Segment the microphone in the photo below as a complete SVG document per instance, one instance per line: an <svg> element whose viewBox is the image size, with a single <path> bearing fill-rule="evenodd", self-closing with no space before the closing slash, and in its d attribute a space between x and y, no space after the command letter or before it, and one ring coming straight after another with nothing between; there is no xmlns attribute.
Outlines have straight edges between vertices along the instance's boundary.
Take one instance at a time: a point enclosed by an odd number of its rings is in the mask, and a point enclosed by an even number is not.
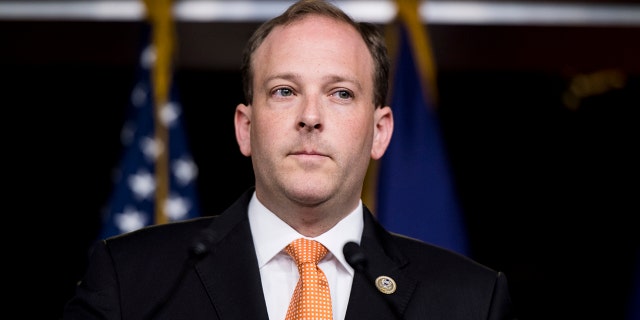
<svg viewBox="0 0 640 320"><path fill-rule="evenodd" d="M357 272L361 274L365 277L366 281L370 285L374 288L376 292L383 293L374 285L376 281L369 273L367 268L368 266L368 260L363 249L356 243L351 241L346 243L343 247L343 253L348 264ZM381 297L385 302L385 303L394 316L395 319L401 319L403 318L397 309L385 295Z"/></svg>
<svg viewBox="0 0 640 320"><path fill-rule="evenodd" d="M208 253L210 247L213 243L216 237L216 234L208 228L201 231L194 239L193 243L188 247L188 257L182 267L178 276L170 288L170 289L160 301L150 311L143 319L154 319L173 296L186 275L188 270L198 261L205 257Z"/></svg>
<svg viewBox="0 0 640 320"><path fill-rule="evenodd" d="M189 248L189 257L194 263L193 259L198 260L203 258L208 252L210 247L213 243L216 237L216 235L213 231L208 228L203 229L195 239L192 244Z"/></svg>
<svg viewBox="0 0 640 320"><path fill-rule="evenodd" d="M345 244L343 248L343 253L346 260L352 268L358 272L364 273L366 268L367 263L367 259L365 254L361 247L357 243L350 241Z"/></svg>

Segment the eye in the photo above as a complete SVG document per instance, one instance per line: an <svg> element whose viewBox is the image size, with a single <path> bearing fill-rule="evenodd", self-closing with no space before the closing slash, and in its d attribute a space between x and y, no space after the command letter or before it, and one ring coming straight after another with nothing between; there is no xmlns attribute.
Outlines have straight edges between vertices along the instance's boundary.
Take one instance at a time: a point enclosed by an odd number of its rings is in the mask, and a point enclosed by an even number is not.
<svg viewBox="0 0 640 320"><path fill-rule="evenodd" d="M286 88L279 88L275 90L274 90L272 94L276 96L280 96L285 97L293 95L293 90L285 87Z"/></svg>
<svg viewBox="0 0 640 320"><path fill-rule="evenodd" d="M350 91L346 90L338 90L340 91L335 91L332 95L339 98L339 99L343 99L345 100L354 98L353 97L353 95Z"/></svg>

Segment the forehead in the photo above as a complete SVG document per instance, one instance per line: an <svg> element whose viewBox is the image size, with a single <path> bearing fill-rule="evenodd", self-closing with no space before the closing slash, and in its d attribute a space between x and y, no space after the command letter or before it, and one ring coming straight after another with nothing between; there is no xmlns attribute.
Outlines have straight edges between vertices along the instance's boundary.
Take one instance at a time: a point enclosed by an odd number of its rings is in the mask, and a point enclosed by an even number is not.
<svg viewBox="0 0 640 320"><path fill-rule="evenodd" d="M318 72L354 72L353 76L373 75L373 60L366 45L359 32L348 23L319 15L310 15L292 23L275 27L255 52L252 60L253 68L256 72L256 77L263 73L282 72L284 68L294 69L303 68L308 71L312 69ZM291 73L297 70L286 70Z"/></svg>

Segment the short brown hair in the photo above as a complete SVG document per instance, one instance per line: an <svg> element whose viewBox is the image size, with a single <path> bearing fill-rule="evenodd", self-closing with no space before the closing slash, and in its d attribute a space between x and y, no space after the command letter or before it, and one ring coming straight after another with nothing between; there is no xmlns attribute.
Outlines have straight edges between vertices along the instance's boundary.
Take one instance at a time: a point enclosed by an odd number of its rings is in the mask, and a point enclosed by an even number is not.
<svg viewBox="0 0 640 320"><path fill-rule="evenodd" d="M321 15L344 22L352 26L360 33L370 52L374 62L374 107L385 106L387 97L390 65L389 58L383 33L375 24L355 21L338 7L324 0L300 0L291 6L283 13L259 26L250 38L243 52L241 67L244 94L247 105L253 102L253 69L251 63L253 54L275 27L289 24L312 14Z"/></svg>

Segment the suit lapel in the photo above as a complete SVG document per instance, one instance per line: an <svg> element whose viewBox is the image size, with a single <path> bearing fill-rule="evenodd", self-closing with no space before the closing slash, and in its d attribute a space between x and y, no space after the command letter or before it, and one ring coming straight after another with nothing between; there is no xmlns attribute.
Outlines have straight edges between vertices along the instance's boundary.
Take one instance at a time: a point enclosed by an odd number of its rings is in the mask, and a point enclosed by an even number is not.
<svg viewBox="0 0 640 320"><path fill-rule="evenodd" d="M406 308L417 285L417 281L403 273L402 268L408 261L393 244L390 234L377 223L369 210L365 206L364 215L364 229L361 244L368 261L367 267L368 275L358 273L354 276L347 313L346 320L367 319L400 319ZM383 293L376 288L375 279L380 276L387 276L395 282L395 291L390 294Z"/></svg>
<svg viewBox="0 0 640 320"><path fill-rule="evenodd" d="M209 226L213 236L209 253L201 261L196 264L196 269L208 293L219 319L245 319L268 320L268 315L261 283L258 265L247 216L247 208L253 190L249 190L235 203Z"/></svg>

